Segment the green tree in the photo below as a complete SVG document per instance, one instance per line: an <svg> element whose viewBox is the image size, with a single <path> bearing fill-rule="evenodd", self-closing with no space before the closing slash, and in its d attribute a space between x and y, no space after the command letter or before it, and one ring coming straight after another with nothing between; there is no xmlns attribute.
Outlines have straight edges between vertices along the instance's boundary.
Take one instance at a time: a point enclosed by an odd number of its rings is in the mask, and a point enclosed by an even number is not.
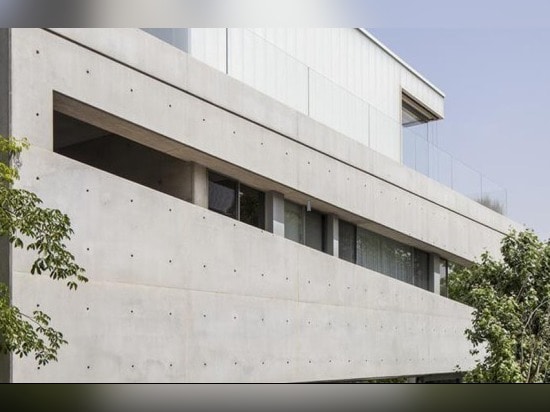
<svg viewBox="0 0 550 412"><path fill-rule="evenodd" d="M486 349L483 357L477 360L475 368L465 375L464 382L550 382L550 243L541 241L531 230L521 232L511 231L501 242L501 259L495 259L487 253L483 254L480 262L454 273L449 279L449 292L451 297L474 308L472 327L466 331L466 335L473 345L472 355L481 355L480 348Z"/></svg>
<svg viewBox="0 0 550 412"><path fill-rule="evenodd" d="M65 281L69 289L77 289L78 283L87 281L83 268L76 263L74 257L67 249L65 244L73 233L68 216L58 210L41 207L42 200L35 194L26 190L16 188L12 186L19 177L18 170L20 163L19 157L22 150L28 147L28 142L0 136L0 159L5 161L0 163L0 237L6 238L13 247L27 250L37 255L30 269L32 275L48 274L51 279ZM36 310L31 314L25 314L17 307L11 304L9 289L6 284L0 282L0 353L13 353L21 357L34 353L35 358L39 365L44 365L51 361L56 360L58 349L67 342L61 333L50 326L50 317L44 312Z"/></svg>

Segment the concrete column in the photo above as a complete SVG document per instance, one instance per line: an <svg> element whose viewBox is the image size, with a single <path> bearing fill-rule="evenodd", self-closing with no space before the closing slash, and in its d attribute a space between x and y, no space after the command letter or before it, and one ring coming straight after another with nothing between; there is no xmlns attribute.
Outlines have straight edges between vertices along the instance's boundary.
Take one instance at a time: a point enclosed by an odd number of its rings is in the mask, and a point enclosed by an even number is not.
<svg viewBox="0 0 550 412"><path fill-rule="evenodd" d="M437 294L440 294L440 272L439 274L440 266L440 258L437 254L429 254L429 275L428 284L429 290Z"/></svg>
<svg viewBox="0 0 550 412"><path fill-rule="evenodd" d="M206 167L191 161L185 168L183 177L184 181L184 200L188 201L196 205L206 208L208 208L208 173Z"/></svg>
<svg viewBox="0 0 550 412"><path fill-rule="evenodd" d="M334 256L338 258L339 252L339 224L338 218L334 215L326 215L325 226L325 237L326 253Z"/></svg>
<svg viewBox="0 0 550 412"><path fill-rule="evenodd" d="M271 191L265 194L265 218L266 220L265 229L270 232L280 236L284 237L285 233L284 228L284 196L280 193Z"/></svg>

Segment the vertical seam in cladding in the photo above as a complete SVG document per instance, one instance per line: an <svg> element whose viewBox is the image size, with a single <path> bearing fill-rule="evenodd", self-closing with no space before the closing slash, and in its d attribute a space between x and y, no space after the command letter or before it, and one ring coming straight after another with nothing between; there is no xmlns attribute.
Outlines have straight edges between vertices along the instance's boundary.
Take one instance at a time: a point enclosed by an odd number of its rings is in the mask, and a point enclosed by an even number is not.
<svg viewBox="0 0 550 412"><path fill-rule="evenodd" d="M138 73L155 80L163 84L211 105L224 111L258 126L264 129L286 138L300 145L341 163L345 165L368 175L423 200L435 205L495 232L505 235L506 233L474 218L466 215L460 212L417 193L400 185L350 163L331 154L325 152L301 141L297 138L292 137L285 134L255 120L251 119L220 104L214 103L206 98L184 89L168 81L146 72L114 57L104 53L67 36L47 28L43 30L53 35L85 49ZM255 90L252 86L247 86L251 88Z"/></svg>

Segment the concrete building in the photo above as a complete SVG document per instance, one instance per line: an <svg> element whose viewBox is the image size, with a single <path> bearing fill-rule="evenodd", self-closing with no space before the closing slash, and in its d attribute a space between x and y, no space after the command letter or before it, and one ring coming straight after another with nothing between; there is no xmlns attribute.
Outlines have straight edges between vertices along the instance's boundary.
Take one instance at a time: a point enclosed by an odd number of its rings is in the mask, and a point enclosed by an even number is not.
<svg viewBox="0 0 550 412"><path fill-rule="evenodd" d="M0 250L0 273L9 284L15 304L30 312L37 305L53 317L53 325L63 331L70 344L61 349L58 362L38 369L33 359L12 358L2 366L3 378L15 382L44 381L280 382L356 380L380 377L427 377L452 373L459 364L464 370L474 365L463 332L470 322L470 308L445 297L445 280L451 264L469 265L485 250L497 254L501 236L517 223L458 192L456 169L451 166L450 178L429 143L430 123L444 117L444 94L365 31L357 29L0 29L0 134L27 137L33 146L23 156L19 186L35 191L48 206L61 209L70 216L75 233L69 245L91 281L75 292L45 277L29 276L33 255L2 243ZM490 194L477 190L471 197L481 201ZM413 131L421 133L421 139L407 137Z"/></svg>

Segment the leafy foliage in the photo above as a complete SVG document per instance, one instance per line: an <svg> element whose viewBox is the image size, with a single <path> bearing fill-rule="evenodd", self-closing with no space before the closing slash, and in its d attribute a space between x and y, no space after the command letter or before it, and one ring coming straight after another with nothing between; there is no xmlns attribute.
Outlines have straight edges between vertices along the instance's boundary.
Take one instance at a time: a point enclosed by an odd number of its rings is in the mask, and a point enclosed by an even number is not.
<svg viewBox="0 0 550 412"><path fill-rule="evenodd" d="M28 142L0 136L0 154L6 159L6 163L0 162L0 237L6 237L14 248L19 248L34 252L37 256L31 267L31 274L36 275L48 274L51 279L65 281L69 289L77 289L78 284L88 280L84 275L84 269L77 264L74 257L67 249L65 242L69 240L73 233L69 217L58 210L41 207L42 201L37 195L29 191L12 187L19 176L17 169L20 165L19 156L22 150L28 147ZM61 345L67 343L62 334L50 326L50 317L42 311L34 311L32 316L24 314L16 307L11 304L8 286L0 282L0 352L13 353L22 357L34 352L35 358L40 365L44 365L53 360L57 360L57 352Z"/></svg>
<svg viewBox="0 0 550 412"><path fill-rule="evenodd" d="M482 255L481 261L468 268L454 273L449 279L449 292L451 297L474 308L472 328L465 332L474 347L471 354L478 355L482 346L486 351L484 358L477 361L476 367L465 375L465 382L550 382L550 243L541 241L531 230L521 232L513 231L503 238L501 245L502 260L496 260L486 253Z"/></svg>

